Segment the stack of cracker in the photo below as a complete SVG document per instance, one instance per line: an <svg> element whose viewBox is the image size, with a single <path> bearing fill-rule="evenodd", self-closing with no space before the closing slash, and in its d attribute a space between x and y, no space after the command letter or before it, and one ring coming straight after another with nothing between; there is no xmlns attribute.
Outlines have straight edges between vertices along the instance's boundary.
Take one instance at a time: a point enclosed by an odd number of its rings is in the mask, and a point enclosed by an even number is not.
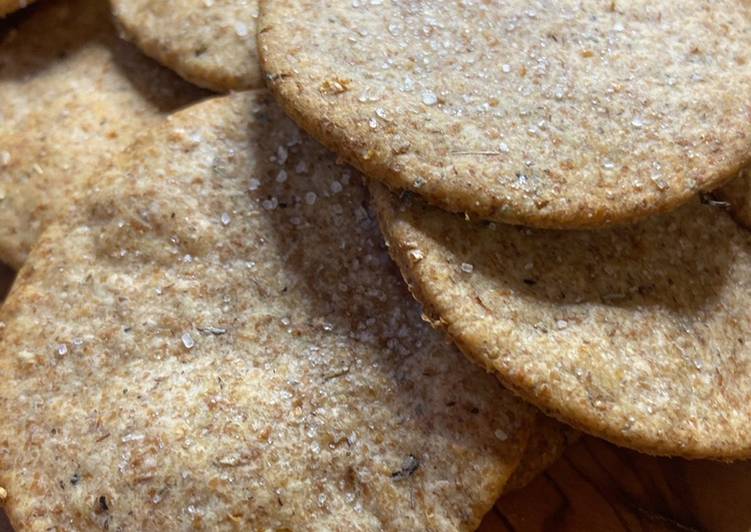
<svg viewBox="0 0 751 532"><path fill-rule="evenodd" d="M227 0L40 0L32 5L0 1L0 14L24 7L0 25L0 259L19 271L0 313L0 500L15 530L475 530L501 494L522 488L558 458L580 431L647 454L726 460L751 458L751 262L746 167L751 148L751 7L741 0L563 1Z"/></svg>

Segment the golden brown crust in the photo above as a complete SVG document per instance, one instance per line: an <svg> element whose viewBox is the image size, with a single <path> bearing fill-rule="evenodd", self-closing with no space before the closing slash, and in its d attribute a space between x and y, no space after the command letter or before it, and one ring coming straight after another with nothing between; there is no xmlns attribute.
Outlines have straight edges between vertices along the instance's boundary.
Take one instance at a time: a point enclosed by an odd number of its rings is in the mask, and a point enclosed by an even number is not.
<svg viewBox="0 0 751 532"><path fill-rule="evenodd" d="M134 47L120 40L110 22L109 11L105 0L62 0L34 5L15 27L0 29L0 204L0 259L18 269L43 228L54 217L67 215L68 209L74 206L73 193L97 165L128 145L141 130L162 120L166 114L206 94L140 54Z"/></svg>
<svg viewBox="0 0 751 532"><path fill-rule="evenodd" d="M262 0L259 21L259 51L270 88L288 113L306 130L365 173L393 188L414 191L436 206L484 218L539 227L568 228L595 227L634 220L673 209L701 191L715 187L736 174L748 158L751 141L751 100L745 88L751 80L751 25L736 22L749 19L749 6L738 0L681 2L644 0L616 3L570 0L535 10L522 0L499 3L438 1L373 3L338 0L321 5L313 0Z"/></svg>
<svg viewBox="0 0 751 532"><path fill-rule="evenodd" d="M140 530L164 528L334 530L473 530L494 503L521 456L536 413L424 324L388 256L359 176L299 131L262 92L211 100L175 114L163 125L147 132L90 183L90 193L69 219L50 224L32 253L1 313L0 372L8 381L0 390L0 412L24 411L24 417L0 417L0 485L8 490L6 510L17 528L38 530L51 526Z"/></svg>
<svg viewBox="0 0 751 532"><path fill-rule="evenodd" d="M205 88L221 92L259 88L264 85L258 62L255 37L258 8L257 0L139 0L111 0L115 19L126 37L134 42L147 54L173 70L189 81Z"/></svg>
<svg viewBox="0 0 751 532"><path fill-rule="evenodd" d="M673 213L626 228L588 232L555 232L472 222L437 209L410 195L400 198L372 182L377 211L392 254L435 325L444 329L467 355L497 374L506 385L550 414L579 429L646 453L739 460L751 455L749 440L751 355L745 341L751 334L751 317L747 302L751 296L751 235L737 226L723 210L697 201Z"/></svg>

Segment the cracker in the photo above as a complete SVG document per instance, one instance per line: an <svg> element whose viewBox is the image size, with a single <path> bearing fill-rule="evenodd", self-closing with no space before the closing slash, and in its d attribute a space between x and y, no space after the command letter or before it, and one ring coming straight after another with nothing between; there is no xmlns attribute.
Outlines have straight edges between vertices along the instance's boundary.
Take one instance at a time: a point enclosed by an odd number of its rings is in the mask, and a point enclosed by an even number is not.
<svg viewBox="0 0 751 532"><path fill-rule="evenodd" d="M0 17L3 17L18 10L23 9L35 0L0 0Z"/></svg>
<svg viewBox="0 0 751 532"><path fill-rule="evenodd" d="M137 49L119 39L110 23L107 2L95 0L71 0L41 3L15 27L6 27L0 34L0 259L17 268L23 263L29 250L45 225L56 216L65 215L74 204L72 192L101 160L126 147L140 130L161 120L167 113L205 94L140 54Z"/></svg>
<svg viewBox="0 0 751 532"><path fill-rule="evenodd" d="M435 325L445 329L466 354L495 373L523 397L571 425L617 443L646 453L727 459L751 457L751 353L747 344L751 331L751 234L733 222L723 209L696 200L678 210L629 227L591 232L537 230L505 225L473 222L430 206L412 194L400 199L380 185L373 184L377 210L393 256Z"/></svg>
<svg viewBox="0 0 751 532"><path fill-rule="evenodd" d="M342 529L472 530L493 504L522 453L536 411L520 401L426 325L387 255L361 179L288 121L266 93L250 93L211 100L175 114L164 125L146 133L90 185L91 194L70 218L50 225L34 249L1 313L0 372L10 384L0 388L0 411L24 411L24 417L0 417L0 485L9 491L5 509L16 527L39 529L63 523L72 529L148 530L159 529Z"/></svg>
<svg viewBox="0 0 751 532"><path fill-rule="evenodd" d="M260 3L259 50L270 87L289 114L304 128L366 174L393 188L411 190L442 209L471 213L481 218L545 228L584 228L629 221L677 207L702 190L711 189L737 173L751 153L751 39L750 6L740 0L669 0L618 2L569 0L536 5L522 0L499 2L358 2L335 0L322 5L312 0L269 0Z"/></svg>
<svg viewBox="0 0 751 532"><path fill-rule="evenodd" d="M147 54L178 73L186 79L200 86L220 92L258 88L263 86L256 48L256 22L258 14L258 4L257 0L145 0L111 0L115 19L126 37L134 42Z"/></svg>

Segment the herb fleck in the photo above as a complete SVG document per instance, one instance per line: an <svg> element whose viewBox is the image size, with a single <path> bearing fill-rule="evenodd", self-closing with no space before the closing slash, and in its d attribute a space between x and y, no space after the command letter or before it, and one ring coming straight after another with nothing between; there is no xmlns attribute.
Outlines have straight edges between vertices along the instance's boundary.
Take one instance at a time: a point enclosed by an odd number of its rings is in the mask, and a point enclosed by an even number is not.
<svg viewBox="0 0 751 532"><path fill-rule="evenodd" d="M396 481L403 480L413 475L419 467L420 463L418 459L414 455L410 454L405 460L399 470L392 473L391 478Z"/></svg>

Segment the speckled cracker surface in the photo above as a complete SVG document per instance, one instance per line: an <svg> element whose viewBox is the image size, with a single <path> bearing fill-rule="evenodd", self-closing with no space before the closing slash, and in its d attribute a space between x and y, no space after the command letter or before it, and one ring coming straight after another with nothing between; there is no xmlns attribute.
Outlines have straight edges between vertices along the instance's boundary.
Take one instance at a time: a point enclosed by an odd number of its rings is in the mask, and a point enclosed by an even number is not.
<svg viewBox="0 0 751 532"><path fill-rule="evenodd" d="M258 46L271 88L290 115L308 131L366 173L391 187L417 192L434 205L488 219L546 228L583 228L629 221L678 206L697 192L714 187L737 173L751 152L751 36L750 5L739 0L643 0L617 3L598 0L461 2L388 0L381 2L334 0L322 3L311 0L262 0Z"/></svg>
<svg viewBox="0 0 751 532"><path fill-rule="evenodd" d="M0 0L0 18L14 12L25 7L33 2L35 0Z"/></svg>
<svg viewBox="0 0 751 532"><path fill-rule="evenodd" d="M45 2L30 8L32 12L22 18L17 27L5 27L0 36L0 259L17 268L22 264L43 227L56 216L65 216L75 205L72 195L80 184L97 165L128 145L141 130L160 121L170 112L201 97L204 93L142 55L137 49L119 39L110 21L107 3L99 0Z"/></svg>
<svg viewBox="0 0 751 532"><path fill-rule="evenodd" d="M161 528L332 530L471 530L491 507L520 458L535 412L423 323L385 249L359 176L298 130L263 93L214 99L173 115L165 125L147 133L103 171L90 196L70 219L50 226L33 251L2 311L0 370L9 383L0 389L0 410L25 414L0 418L0 484L7 489L6 511L16 527L42 530L50 526L141 530Z"/></svg>
<svg viewBox="0 0 751 532"><path fill-rule="evenodd" d="M674 212L625 228L596 231L552 231L474 222L432 207L412 194L402 199L374 183L375 204L392 254L434 323L445 330L469 356L497 374L502 381L542 409L583 430L646 453L731 459L751 456L751 351L748 344L751 331L751 234L733 221L723 209L694 201Z"/></svg>
<svg viewBox="0 0 751 532"><path fill-rule="evenodd" d="M111 0L115 17L125 36L132 40L146 53L177 72L186 79L200 86L221 92L257 88L263 85L256 49L256 23L258 12L258 0Z"/></svg>

